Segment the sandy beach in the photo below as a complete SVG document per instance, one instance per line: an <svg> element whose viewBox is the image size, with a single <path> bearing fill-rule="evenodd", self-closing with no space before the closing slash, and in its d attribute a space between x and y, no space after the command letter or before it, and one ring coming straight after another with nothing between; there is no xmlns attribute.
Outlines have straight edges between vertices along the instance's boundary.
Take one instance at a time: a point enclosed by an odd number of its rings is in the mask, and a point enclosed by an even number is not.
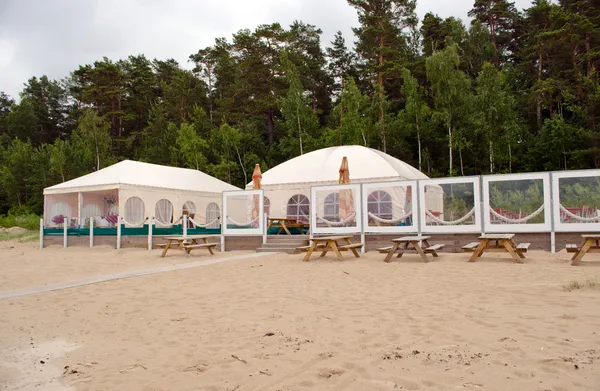
<svg viewBox="0 0 600 391"><path fill-rule="evenodd" d="M473 265L466 262L468 255L441 253L437 260L425 264L414 254L385 265L382 255L372 251L357 260L346 255L343 263L328 257L303 264L301 255L269 254L257 257L254 252L229 252L211 257L201 250L189 258L174 254L161 260L158 250L95 248L48 248L40 251L35 243L0 242L0 292L74 282L101 276L218 259L223 262L35 294L0 299L0 388L4 390L164 390L390 390L442 390L465 389L498 390L600 390L600 287L590 287L587 281L600 281L600 255L590 253L581 267L571 267L567 253L529 252L525 264L516 264L503 254L486 255ZM574 280L582 284L582 289L564 290Z"/></svg>

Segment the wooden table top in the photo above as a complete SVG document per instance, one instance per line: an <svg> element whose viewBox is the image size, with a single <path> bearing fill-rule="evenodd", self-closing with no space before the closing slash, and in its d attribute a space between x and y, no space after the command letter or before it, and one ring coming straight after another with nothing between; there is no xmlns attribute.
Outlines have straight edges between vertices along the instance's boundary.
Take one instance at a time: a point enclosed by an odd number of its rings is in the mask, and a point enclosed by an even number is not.
<svg viewBox="0 0 600 391"><path fill-rule="evenodd" d="M507 240L511 239L516 235L514 234L485 234L478 237L478 239L498 240Z"/></svg>
<svg viewBox="0 0 600 391"><path fill-rule="evenodd" d="M582 236L582 238L588 239L599 239L600 241L600 234L585 234L580 236Z"/></svg>
<svg viewBox="0 0 600 391"><path fill-rule="evenodd" d="M431 236L405 236L407 237L395 238L397 239L392 239L392 242L412 242L416 241L427 240L431 239Z"/></svg>
<svg viewBox="0 0 600 391"><path fill-rule="evenodd" d="M220 235L189 235L185 236L181 235L162 235L160 236L154 236L155 238L159 238L177 240L182 240L201 239L206 239L216 237Z"/></svg>
<svg viewBox="0 0 600 391"><path fill-rule="evenodd" d="M349 235L347 236L334 236L320 237L316 237L309 240L313 241L321 241L338 240L349 239L353 237Z"/></svg>
<svg viewBox="0 0 600 391"><path fill-rule="evenodd" d="M268 217L268 220L271 221L296 221L299 219L297 218L279 217Z"/></svg>

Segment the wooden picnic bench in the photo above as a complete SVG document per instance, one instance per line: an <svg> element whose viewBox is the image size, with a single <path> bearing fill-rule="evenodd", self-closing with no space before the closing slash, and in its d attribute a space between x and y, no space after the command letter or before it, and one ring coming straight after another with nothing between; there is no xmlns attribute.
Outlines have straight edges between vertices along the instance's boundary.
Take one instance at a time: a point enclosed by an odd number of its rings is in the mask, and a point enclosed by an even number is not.
<svg viewBox="0 0 600 391"><path fill-rule="evenodd" d="M160 257L165 257L170 248L176 248L184 252L189 257L192 250L195 249L205 249L209 251L211 255L215 255L213 250L217 245L217 243L209 243L207 239L215 237L214 235L190 235L186 236L172 235L166 236L157 236L168 241L162 244L155 244L155 247L164 249ZM197 242L202 240L202 243Z"/></svg>
<svg viewBox="0 0 600 391"><path fill-rule="evenodd" d="M290 228L295 228L299 230L302 235L304 228L309 228L309 224L303 222L296 218L270 217L268 219L268 225L267 230L273 227L279 228L276 234L280 234L283 231L285 231L287 235L293 235L289 229Z"/></svg>
<svg viewBox="0 0 600 391"><path fill-rule="evenodd" d="M526 257L524 255L528 250L530 243L521 243L517 245L513 240L514 234L485 234L477 238L480 242L472 242L462 247L464 252L471 252L473 253L469 259L469 262L474 262L477 258L482 256L484 252L508 252L515 261L522 264L522 259Z"/></svg>
<svg viewBox="0 0 600 391"><path fill-rule="evenodd" d="M438 257L437 251L441 249L446 245L442 244L437 244L431 245L429 242L430 236L407 236L392 240L393 245L376 249L378 252L387 254L384 260L386 262L390 262L393 255L397 253L397 258L400 258L406 252L410 252L415 251L420 255L424 262L430 262L426 255L426 254L430 254L434 257Z"/></svg>
<svg viewBox="0 0 600 391"><path fill-rule="evenodd" d="M317 237L310 239L311 243L309 246L303 246L295 248L298 251L307 251L303 261L307 262L312 254L315 250L321 252L321 257L323 257L330 251L334 251L339 261L343 260L341 253L343 251L351 251L357 259L360 255L357 250L363 247L363 243L352 243L351 240L352 236L331 236L327 237Z"/></svg>
<svg viewBox="0 0 600 391"><path fill-rule="evenodd" d="M585 234L580 236L584 239L581 246L574 244L567 244L566 247L567 252L574 253L573 257L571 258L573 266L579 265L585 254L589 253L600 252L600 234Z"/></svg>

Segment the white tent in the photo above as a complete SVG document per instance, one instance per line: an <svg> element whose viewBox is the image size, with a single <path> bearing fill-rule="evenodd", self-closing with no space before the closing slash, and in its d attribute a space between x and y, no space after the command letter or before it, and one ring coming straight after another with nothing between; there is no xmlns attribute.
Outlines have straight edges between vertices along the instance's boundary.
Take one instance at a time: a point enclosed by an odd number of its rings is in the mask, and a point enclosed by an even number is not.
<svg viewBox="0 0 600 391"><path fill-rule="evenodd" d="M168 226L178 222L183 214L187 214L201 224L208 224L210 228L218 228L223 191L238 190L238 188L208 175L200 171L125 160L96 172L44 189L45 206L44 221L46 227L58 226L66 216L72 225L85 225L92 216L97 226L104 227L114 226L119 216L127 226L142 226L148 217L153 216L158 226Z"/></svg>
<svg viewBox="0 0 600 391"><path fill-rule="evenodd" d="M332 185L338 183L339 176L338 171L344 156L348 158L351 183L366 183L424 179L429 179L426 175L410 165L383 152L362 146L353 145L326 148L311 152L294 158L266 171L262 177L261 187L264 191L265 199L265 211L275 217L294 217L306 220L309 212L310 187L314 185ZM440 187L434 186L426 195L428 202L428 207L440 212L443 208L443 195ZM395 203L393 215L405 215L408 207L405 202L408 188L402 188L391 196ZM384 190L376 190L379 198ZM252 188L251 182L245 188ZM320 209L324 209L325 205L319 205ZM325 211L318 213L328 215ZM386 216L391 220L394 216Z"/></svg>

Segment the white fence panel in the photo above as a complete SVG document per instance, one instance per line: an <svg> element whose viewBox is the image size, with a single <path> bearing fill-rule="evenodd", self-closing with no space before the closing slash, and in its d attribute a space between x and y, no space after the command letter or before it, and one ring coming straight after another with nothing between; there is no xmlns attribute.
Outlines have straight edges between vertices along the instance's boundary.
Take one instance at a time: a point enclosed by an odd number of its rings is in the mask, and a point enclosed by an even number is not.
<svg viewBox="0 0 600 391"><path fill-rule="evenodd" d="M362 184L362 203L364 232L369 233L413 233L418 231L418 224L419 218L417 196L417 181L399 181L395 182L369 183Z"/></svg>
<svg viewBox="0 0 600 391"><path fill-rule="evenodd" d="M484 231L492 233L547 232L551 232L551 206L550 173L530 173L526 174L512 174L483 176L483 197Z"/></svg>
<svg viewBox="0 0 600 391"><path fill-rule="evenodd" d="M310 218L311 234L333 234L360 233L362 228L362 218L361 184L349 184L347 185L315 186L311 188Z"/></svg>
<svg viewBox="0 0 600 391"><path fill-rule="evenodd" d="M552 184L554 227L556 232L585 232L592 231L596 232L600 231L600 170L583 170L579 171L569 171L557 172L552 174Z"/></svg>
<svg viewBox="0 0 600 391"><path fill-rule="evenodd" d="M265 225L263 209L264 209L264 201L263 190L243 190L239 191L233 191L223 192L223 214L222 231L224 235L234 236L249 235L263 235Z"/></svg>
<svg viewBox="0 0 600 391"><path fill-rule="evenodd" d="M419 209L421 232L426 233L480 233L482 226L481 221L480 204L481 200L480 191L480 177L461 177L459 178L440 178L418 181L419 187Z"/></svg>

